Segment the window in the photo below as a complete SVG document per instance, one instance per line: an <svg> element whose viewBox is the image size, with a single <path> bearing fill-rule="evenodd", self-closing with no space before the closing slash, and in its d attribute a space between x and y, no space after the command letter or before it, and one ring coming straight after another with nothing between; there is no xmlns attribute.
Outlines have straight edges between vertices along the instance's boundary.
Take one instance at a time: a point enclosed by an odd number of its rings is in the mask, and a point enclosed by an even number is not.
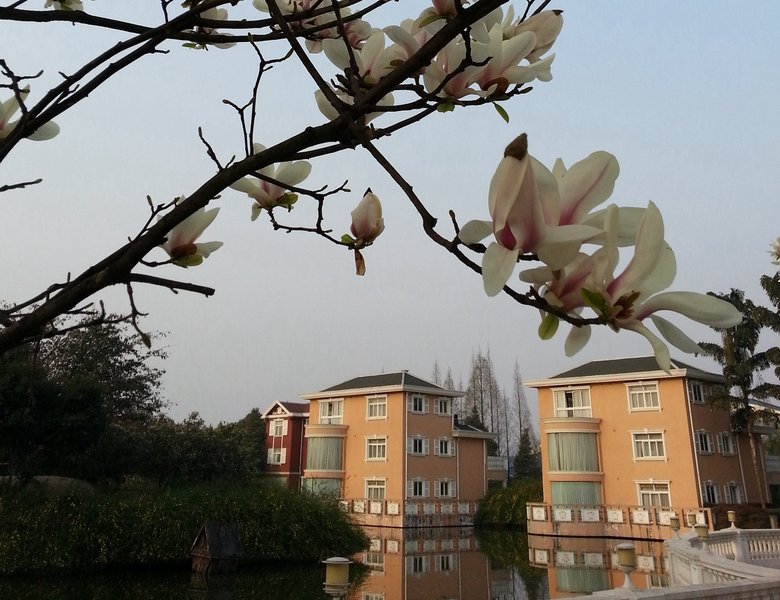
<svg viewBox="0 0 780 600"><path fill-rule="evenodd" d="M724 497L726 503L735 504L740 504L745 502L744 492L741 485L733 480L724 484Z"/></svg>
<svg viewBox="0 0 780 600"><path fill-rule="evenodd" d="M657 382L656 383L644 384L628 385L629 407L630 411L652 410L656 410L660 409L660 405Z"/></svg>
<svg viewBox="0 0 780 600"><path fill-rule="evenodd" d="M436 481L435 490L437 497L455 497L455 483L453 480L445 479L441 479Z"/></svg>
<svg viewBox="0 0 780 600"><path fill-rule="evenodd" d="M704 504L718 504L720 501L719 493L719 489L717 483L708 480L702 483L702 496Z"/></svg>
<svg viewBox="0 0 780 600"><path fill-rule="evenodd" d="M555 416L560 418L591 417L591 406L589 394L589 389L585 388L580 389L558 390L554 390Z"/></svg>
<svg viewBox="0 0 780 600"><path fill-rule="evenodd" d="M272 421L271 432L272 437L280 437L284 436L287 432L287 421L283 419L276 419Z"/></svg>
<svg viewBox="0 0 780 600"><path fill-rule="evenodd" d="M323 400L319 401L320 409L320 424L341 424L343 415L343 400L339 399L340 400Z"/></svg>
<svg viewBox="0 0 780 600"><path fill-rule="evenodd" d="M712 435L708 433L704 430L699 430L695 432L695 441L696 451L701 454L711 454L713 451L713 444Z"/></svg>
<svg viewBox="0 0 780 600"><path fill-rule="evenodd" d="M446 572L450 571L454 569L455 558L454 555L446 554L436 556L436 570L442 572Z"/></svg>
<svg viewBox="0 0 780 600"><path fill-rule="evenodd" d="M382 593L363 592L362 595L362 599L360 600L385 600L385 595Z"/></svg>
<svg viewBox="0 0 780 600"><path fill-rule="evenodd" d="M366 497L370 500L383 500L385 496L385 479L370 479L366 481Z"/></svg>
<svg viewBox="0 0 780 600"><path fill-rule="evenodd" d="M380 396L367 396L367 419L387 419L387 397L384 395Z"/></svg>
<svg viewBox="0 0 780 600"><path fill-rule="evenodd" d="M422 574L429 571L429 556L421 556L406 556L406 572L412 574Z"/></svg>
<svg viewBox="0 0 780 600"><path fill-rule="evenodd" d="M411 395L408 400L408 410L414 413L423 414L428 413L428 398L424 396L416 395Z"/></svg>
<svg viewBox="0 0 780 600"><path fill-rule="evenodd" d="M549 471L590 472L599 472L599 464L597 437L596 433L582 432L547 433Z"/></svg>
<svg viewBox="0 0 780 600"><path fill-rule="evenodd" d="M387 457L387 439L383 437L381 438L367 438L366 443L366 460L379 460L384 461Z"/></svg>
<svg viewBox="0 0 780 600"><path fill-rule="evenodd" d="M700 404L704 403L704 390L703 386L700 382L696 381L688 381L688 386L689 398L691 402Z"/></svg>
<svg viewBox="0 0 780 600"><path fill-rule="evenodd" d="M717 438L718 436L718 444L720 453L724 455L732 455L736 454L736 442L735 437L732 433L728 432L719 432Z"/></svg>
<svg viewBox="0 0 780 600"><path fill-rule="evenodd" d="M436 414L443 415L452 415L452 398L440 397L436 398L434 406Z"/></svg>
<svg viewBox="0 0 780 600"><path fill-rule="evenodd" d="M659 483L651 481L652 482L638 482L638 497L640 506L649 507L661 507L666 508L671 507L669 483Z"/></svg>
<svg viewBox="0 0 780 600"><path fill-rule="evenodd" d="M270 465L279 465L284 464L286 457L286 448L269 448L267 455L267 463Z"/></svg>
<svg viewBox="0 0 780 600"><path fill-rule="evenodd" d="M371 571L378 572L384 572L384 554L380 551L369 551L363 553L363 563L370 568Z"/></svg>
<svg viewBox="0 0 780 600"><path fill-rule="evenodd" d="M418 478L407 482L407 496L411 498L425 498L429 496L429 482Z"/></svg>
<svg viewBox="0 0 780 600"><path fill-rule="evenodd" d="M596 506L602 504L601 482L560 482L552 481L551 486L552 504Z"/></svg>
<svg viewBox="0 0 780 600"><path fill-rule="evenodd" d="M415 436L407 438L407 452L410 454L420 456L427 455L429 452L429 439L419 436Z"/></svg>
<svg viewBox="0 0 780 600"><path fill-rule="evenodd" d="M635 459L643 459L648 460L665 458L664 435L662 432L645 432L643 433L632 433L633 446Z"/></svg>
<svg viewBox="0 0 780 600"><path fill-rule="evenodd" d="M344 438L338 437L309 437L306 454L306 470L315 470L334 471L343 470L343 458Z"/></svg>
<svg viewBox="0 0 780 600"><path fill-rule="evenodd" d="M435 442L434 451L437 456L454 456L454 445L453 440L447 438L438 438Z"/></svg>

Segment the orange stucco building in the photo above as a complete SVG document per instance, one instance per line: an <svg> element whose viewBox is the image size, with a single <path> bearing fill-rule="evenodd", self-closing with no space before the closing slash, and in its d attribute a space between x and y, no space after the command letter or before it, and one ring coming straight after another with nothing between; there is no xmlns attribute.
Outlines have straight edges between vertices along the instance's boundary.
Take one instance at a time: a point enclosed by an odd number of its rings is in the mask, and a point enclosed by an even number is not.
<svg viewBox="0 0 780 600"><path fill-rule="evenodd" d="M761 444L756 440L761 481L755 479L748 436L732 432L729 411L710 408L707 398L714 388L724 383L720 376L674 360L669 374L660 370L653 357L594 361L547 379L525 383L538 390L545 504L554 505L648 507L671 514L666 509L703 507L724 503L760 502L759 489L767 487Z"/></svg>
<svg viewBox="0 0 780 600"><path fill-rule="evenodd" d="M489 479L502 481L506 475L504 464L487 456L487 443L494 435L460 423L454 407L457 400L464 392L447 390L404 371L356 378L318 392L301 396L309 402L309 422L305 429L306 453L302 487L306 490L336 494L341 498L343 506L365 524L403 527L436 524L466 524L471 522L479 501L486 493Z"/></svg>

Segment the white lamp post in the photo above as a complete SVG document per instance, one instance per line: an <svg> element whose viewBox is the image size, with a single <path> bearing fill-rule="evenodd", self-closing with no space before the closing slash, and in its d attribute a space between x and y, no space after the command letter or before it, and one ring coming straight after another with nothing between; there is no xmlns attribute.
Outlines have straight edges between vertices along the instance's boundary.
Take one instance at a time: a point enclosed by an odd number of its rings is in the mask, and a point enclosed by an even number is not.
<svg viewBox="0 0 780 600"><path fill-rule="evenodd" d="M321 562L326 565L325 582L323 588L324 592L335 599L343 597L346 593L349 587L349 565L353 562L348 559L341 557L332 557Z"/></svg>

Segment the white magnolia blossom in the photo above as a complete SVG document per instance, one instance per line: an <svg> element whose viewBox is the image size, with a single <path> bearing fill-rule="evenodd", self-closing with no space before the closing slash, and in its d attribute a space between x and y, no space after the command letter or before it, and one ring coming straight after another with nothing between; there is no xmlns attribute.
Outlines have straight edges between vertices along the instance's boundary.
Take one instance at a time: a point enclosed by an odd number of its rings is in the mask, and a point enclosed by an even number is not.
<svg viewBox="0 0 780 600"><path fill-rule="evenodd" d="M623 271L614 275L618 262L618 236L619 208L613 204L607 211L604 245L590 257L580 255L562 271L555 272L551 269L534 269L521 274L522 280L538 284L543 283L543 295L554 305L569 313L579 315L584 307L591 309L616 331L624 329L636 332L646 338L653 348L659 367L668 372L671 367L669 349L661 338L686 353L702 352L699 345L668 320L655 313L662 311L672 311L711 327L725 328L737 325L742 319L741 313L730 303L712 296L693 292L665 292L676 276L676 263L673 251L664 240L664 228L660 210L650 201L636 234L634 255ZM590 336L590 326L573 327L566 341L566 352L569 357L579 351L587 342ZM543 320L542 337L551 337L557 325L557 318L548 314ZM661 337L649 329L645 323L648 318L653 323Z"/></svg>
<svg viewBox="0 0 780 600"><path fill-rule="evenodd" d="M46 0L44 8L54 7L57 10L64 10L68 11L83 10L83 5L81 0Z"/></svg>
<svg viewBox="0 0 780 600"><path fill-rule="evenodd" d="M182 267L199 266L209 255L221 247L224 243L217 241L202 243L195 243L204 231L215 219L220 209L216 208L208 211L201 208L175 226L168 234L165 242L160 246L169 256L173 263ZM182 196L176 200L176 204L181 203L186 197Z"/></svg>
<svg viewBox="0 0 780 600"><path fill-rule="evenodd" d="M264 209L269 210L281 205L289 210L297 200L297 195L288 191L289 187L297 185L307 178L311 171L311 164L307 161L282 162L277 166L273 164L265 167L256 173L275 181L273 182L255 177L246 177L239 180L229 186L233 189L245 193L254 200L252 207L251 218L254 222ZM255 143L253 147L254 154L258 154L266 149L262 144Z"/></svg>
<svg viewBox="0 0 780 600"><path fill-rule="evenodd" d="M207 20L224 21L228 20L228 11L224 8L214 7L202 12L199 17ZM206 35L219 35L220 33L216 28L212 28L201 26L198 30L198 32ZM234 42L226 42L222 43L208 43L208 46L213 46L222 49L230 48L236 45Z"/></svg>
<svg viewBox="0 0 780 600"><path fill-rule="evenodd" d="M330 120L335 120L340 116L338 111L330 102L321 90L315 90L315 100L319 110L324 116ZM336 90L331 87L331 89L338 99L346 104L350 105L354 103L354 98L350 95L340 90ZM377 107L392 106L394 103L394 98L392 94L387 94L377 102ZM365 121L367 123L381 115L383 112L374 112L366 114Z"/></svg>
<svg viewBox="0 0 780 600"><path fill-rule="evenodd" d="M770 252L772 263L776 265L780 265L780 236L770 243Z"/></svg>
<svg viewBox="0 0 780 600"><path fill-rule="evenodd" d="M532 16L525 20L516 24L514 31L514 35L519 35L525 32L534 32L536 41L534 48L527 58L532 63L536 62L551 48L558 36L563 26L563 22L562 11L556 10L548 10Z"/></svg>
<svg viewBox="0 0 780 600"><path fill-rule="evenodd" d="M376 83L384 76L393 70L393 63L397 60L404 60L404 55L399 47L394 45L385 49L385 33L381 30L374 30L359 49L353 49L352 53L358 70L358 74L366 84L371 85ZM342 39L326 39L321 42L324 53L333 64L342 70L346 70L350 65L350 53Z"/></svg>
<svg viewBox="0 0 780 600"><path fill-rule="evenodd" d="M16 95L12 95L9 99L0 104L0 140L5 139L17 125L18 121L11 122L10 120L20 108L19 101ZM59 126L55 123L51 121L44 124L26 138L31 140L38 141L48 140L56 136L60 130ZM21 90L21 100L23 103L29 93L29 86Z"/></svg>
<svg viewBox="0 0 780 600"><path fill-rule="evenodd" d="M365 261L360 250L364 247L373 243L384 230L384 223L381 204L377 196L368 189L358 206L351 212L352 222L350 229L353 237L346 235L342 238L343 242L351 244L354 249L356 275L363 276L366 270Z"/></svg>

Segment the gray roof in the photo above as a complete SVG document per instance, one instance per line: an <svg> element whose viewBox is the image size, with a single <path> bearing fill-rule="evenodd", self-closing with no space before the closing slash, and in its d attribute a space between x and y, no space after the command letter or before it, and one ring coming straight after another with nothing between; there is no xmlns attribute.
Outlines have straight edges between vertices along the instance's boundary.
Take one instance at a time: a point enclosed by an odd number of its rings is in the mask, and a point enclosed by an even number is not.
<svg viewBox="0 0 780 600"><path fill-rule="evenodd" d="M564 379L580 377L650 372L661 370L654 356L611 359L593 361L554 376L549 379ZM672 369L685 369L693 374L698 373L711 377L719 376L689 365L678 360L671 359Z"/></svg>
<svg viewBox="0 0 780 600"><path fill-rule="evenodd" d="M421 388L427 388L434 392L442 391L445 389L430 382L424 380L405 371L393 373L386 373L375 375L357 377L328 388L321 392L327 392L380 387L399 386Z"/></svg>
<svg viewBox="0 0 780 600"><path fill-rule="evenodd" d="M292 413L308 413L309 409L309 403L285 402L283 401L279 403Z"/></svg>

